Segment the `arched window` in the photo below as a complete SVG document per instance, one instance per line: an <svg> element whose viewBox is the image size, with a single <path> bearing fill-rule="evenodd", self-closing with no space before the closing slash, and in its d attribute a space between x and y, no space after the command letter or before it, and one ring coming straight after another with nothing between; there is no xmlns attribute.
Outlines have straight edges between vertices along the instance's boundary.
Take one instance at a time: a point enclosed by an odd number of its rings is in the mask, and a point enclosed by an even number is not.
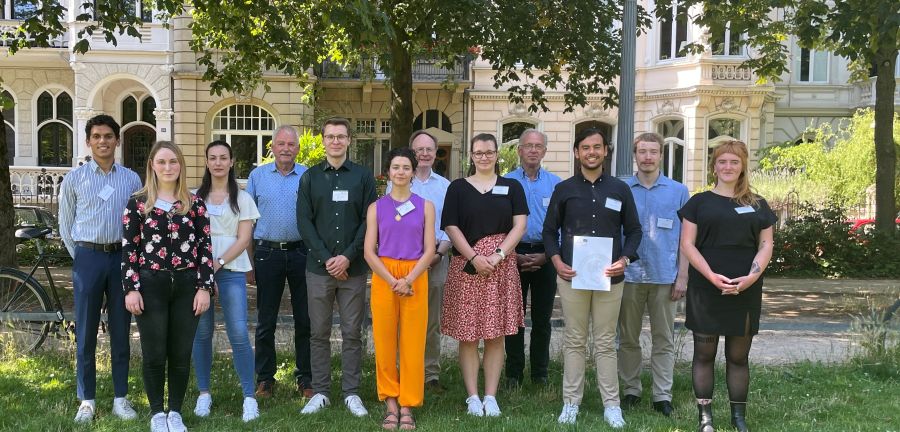
<svg viewBox="0 0 900 432"><path fill-rule="evenodd" d="M140 119L145 122L155 126L156 124L155 116L154 112L156 108L156 103L155 99L151 96L147 96L141 103L141 110Z"/></svg>
<svg viewBox="0 0 900 432"><path fill-rule="evenodd" d="M709 120L707 134L708 138L707 145L707 153L704 167L707 171L707 180L710 184L714 182L713 173L708 169L712 153L717 146L723 142L733 140L742 140L742 121L737 119L727 118L717 118Z"/></svg>
<svg viewBox="0 0 900 432"><path fill-rule="evenodd" d="M121 125L124 126L132 122L141 121L149 124L155 126L155 118L154 111L156 108L156 100L150 95L143 95L143 100L141 94L130 94L121 102L121 113L122 111Z"/></svg>
<svg viewBox="0 0 900 432"><path fill-rule="evenodd" d="M414 122L413 131L435 127L449 133L453 132L452 127L452 123L448 116L441 111L436 109L429 109L417 116Z"/></svg>
<svg viewBox="0 0 900 432"><path fill-rule="evenodd" d="M138 110L137 101L134 96L129 95L122 102L122 116L121 123L123 126L138 120Z"/></svg>
<svg viewBox="0 0 900 432"><path fill-rule="evenodd" d="M50 91L44 91L39 96L37 102L37 111L38 165L43 166L71 166L73 155L73 132L72 127L73 113L71 96L63 90L55 94Z"/></svg>
<svg viewBox="0 0 900 432"><path fill-rule="evenodd" d="M213 119L212 128L213 139L226 141L231 145L234 156L234 164L236 177L243 179L247 178L251 170L262 158L266 149L266 144L270 142L272 138L271 133L275 127L275 121L271 114L263 108L248 104L234 104L221 109Z"/></svg>
<svg viewBox="0 0 900 432"><path fill-rule="evenodd" d="M663 157L662 168L664 174L672 179L680 182L684 182L684 159L685 151L684 128L684 121L679 119L672 119L660 122L657 127L657 131L664 139Z"/></svg>
<svg viewBox="0 0 900 432"><path fill-rule="evenodd" d="M2 108L2 113L4 120L3 124L6 140L7 152L6 157L9 166L13 166L16 148L15 109L15 101L12 96L8 91L3 91L0 95L0 100L8 102L9 105Z"/></svg>

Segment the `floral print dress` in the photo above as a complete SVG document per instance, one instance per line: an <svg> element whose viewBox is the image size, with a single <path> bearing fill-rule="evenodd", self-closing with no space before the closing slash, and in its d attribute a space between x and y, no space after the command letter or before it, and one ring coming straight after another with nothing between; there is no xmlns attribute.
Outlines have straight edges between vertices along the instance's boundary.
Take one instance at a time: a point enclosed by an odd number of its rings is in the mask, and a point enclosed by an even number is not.
<svg viewBox="0 0 900 432"><path fill-rule="evenodd" d="M141 291L140 270L177 270L196 269L197 275L196 289L212 290L214 284L210 219L202 198L192 195L191 207L185 215L178 214L183 205L181 201L176 201L168 212L156 206L145 216L144 211L147 205L145 197L134 196L129 199L123 217L123 261L122 265L123 287L125 291Z"/></svg>

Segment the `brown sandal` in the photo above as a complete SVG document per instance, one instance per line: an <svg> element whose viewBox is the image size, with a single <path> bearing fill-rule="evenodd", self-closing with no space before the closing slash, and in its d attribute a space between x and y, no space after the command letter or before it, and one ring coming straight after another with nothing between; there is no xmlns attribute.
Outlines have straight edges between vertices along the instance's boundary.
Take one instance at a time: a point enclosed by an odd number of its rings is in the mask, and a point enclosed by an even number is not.
<svg viewBox="0 0 900 432"><path fill-rule="evenodd" d="M403 413L402 410L399 417L398 426L399 430L416 430L416 423L414 418L412 412Z"/></svg>
<svg viewBox="0 0 900 432"><path fill-rule="evenodd" d="M395 412L387 411L383 418L382 425L382 429L389 430L396 430L399 426L399 422L400 414ZM393 417L393 419L390 418Z"/></svg>

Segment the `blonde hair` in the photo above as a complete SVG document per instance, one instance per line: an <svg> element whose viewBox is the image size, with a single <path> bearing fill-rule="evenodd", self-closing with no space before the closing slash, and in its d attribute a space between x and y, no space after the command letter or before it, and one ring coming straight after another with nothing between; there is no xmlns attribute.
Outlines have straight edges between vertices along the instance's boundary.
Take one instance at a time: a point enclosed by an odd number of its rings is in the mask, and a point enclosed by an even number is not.
<svg viewBox="0 0 900 432"><path fill-rule="evenodd" d="M741 205L745 205L757 206L758 196L753 192L749 183L749 175L748 152L746 144L737 140L731 140L722 143L715 147L709 161L709 170L714 172L716 160L721 156L728 153L738 156L741 162L741 172L734 189L734 194L732 200ZM716 185L718 182L718 178L716 178Z"/></svg>
<svg viewBox="0 0 900 432"><path fill-rule="evenodd" d="M153 161L156 154L163 149L168 149L174 153L180 166L180 172L176 183L175 194L177 200L181 202L181 207L175 211L177 214L186 215L192 206L192 196L187 186L185 159L180 148L170 141L157 141L150 150L146 168L146 179L144 187L134 194L145 199L144 216L148 215L153 208L158 196L158 186L156 174L153 168Z"/></svg>

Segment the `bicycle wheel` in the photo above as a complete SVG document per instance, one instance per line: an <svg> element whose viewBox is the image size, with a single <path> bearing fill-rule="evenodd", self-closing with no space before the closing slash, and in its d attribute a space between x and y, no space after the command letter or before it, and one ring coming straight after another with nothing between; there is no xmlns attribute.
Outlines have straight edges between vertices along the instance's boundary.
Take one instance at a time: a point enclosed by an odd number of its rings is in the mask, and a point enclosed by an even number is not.
<svg viewBox="0 0 900 432"><path fill-rule="evenodd" d="M31 320L24 314L31 313L53 312L49 300L42 287L33 279L29 279L26 274L14 269L2 268L0 272L0 312L7 314L0 325L0 341L11 341L17 347L29 352L36 350L41 345L49 331L50 322L46 320ZM17 313L23 316L17 317Z"/></svg>

